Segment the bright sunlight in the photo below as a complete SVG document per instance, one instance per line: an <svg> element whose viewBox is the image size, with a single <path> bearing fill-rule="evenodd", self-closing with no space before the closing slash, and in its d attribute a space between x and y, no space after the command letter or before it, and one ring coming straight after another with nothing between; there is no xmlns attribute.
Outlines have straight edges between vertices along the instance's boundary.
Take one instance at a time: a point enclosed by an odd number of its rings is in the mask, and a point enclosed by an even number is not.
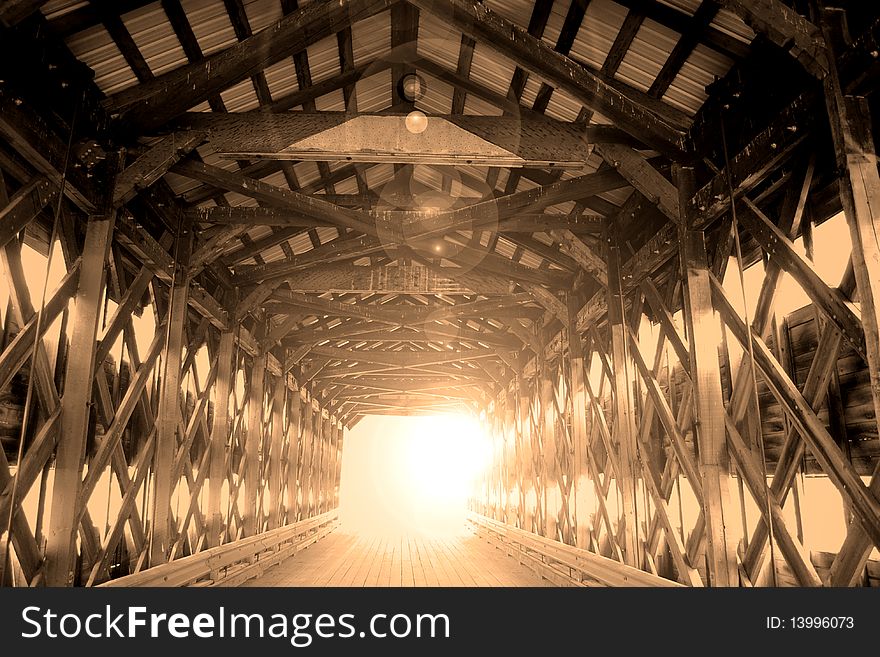
<svg viewBox="0 0 880 657"><path fill-rule="evenodd" d="M360 533L385 535L412 534L437 536L458 534L464 531L468 501L484 470L491 462L491 443L476 418L463 415L441 415L426 417L368 416L345 435L340 498L340 515L344 529Z"/></svg>

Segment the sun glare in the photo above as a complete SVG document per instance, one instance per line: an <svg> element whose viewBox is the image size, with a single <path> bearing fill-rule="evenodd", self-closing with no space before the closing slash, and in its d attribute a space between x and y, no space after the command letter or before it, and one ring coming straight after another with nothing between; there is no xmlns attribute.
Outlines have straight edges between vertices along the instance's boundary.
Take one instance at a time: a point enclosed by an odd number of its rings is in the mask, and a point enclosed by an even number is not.
<svg viewBox="0 0 880 657"><path fill-rule="evenodd" d="M480 476L491 460L491 442L476 418L462 415L442 415L430 417L367 417L347 434L344 447L340 513L344 528L358 533L388 535L448 535L464 531L468 501Z"/></svg>

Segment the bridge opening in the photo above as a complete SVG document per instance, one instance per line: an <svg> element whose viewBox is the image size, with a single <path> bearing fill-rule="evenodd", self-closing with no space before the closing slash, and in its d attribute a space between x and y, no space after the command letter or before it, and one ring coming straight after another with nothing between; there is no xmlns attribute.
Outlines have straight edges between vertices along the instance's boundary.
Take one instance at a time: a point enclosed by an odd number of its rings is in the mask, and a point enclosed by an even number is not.
<svg viewBox="0 0 880 657"><path fill-rule="evenodd" d="M492 457L491 439L476 416L461 414L440 414L420 416L369 415L349 432L343 453L340 498L341 529L367 535L461 536L467 532L466 522L470 501L480 494L479 488Z"/></svg>

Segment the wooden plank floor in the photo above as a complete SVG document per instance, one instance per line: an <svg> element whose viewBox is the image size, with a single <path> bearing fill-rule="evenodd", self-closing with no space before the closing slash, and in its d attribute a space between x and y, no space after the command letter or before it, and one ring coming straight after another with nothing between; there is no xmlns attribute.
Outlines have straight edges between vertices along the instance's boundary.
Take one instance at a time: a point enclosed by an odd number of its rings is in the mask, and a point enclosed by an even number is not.
<svg viewBox="0 0 880 657"><path fill-rule="evenodd" d="M254 587L295 587L310 586L333 587L345 586L358 587L422 587L439 586L462 587L505 587L552 586L516 560L477 536L469 535L445 538L414 537L410 536L380 537L363 536L338 530L244 585Z"/></svg>

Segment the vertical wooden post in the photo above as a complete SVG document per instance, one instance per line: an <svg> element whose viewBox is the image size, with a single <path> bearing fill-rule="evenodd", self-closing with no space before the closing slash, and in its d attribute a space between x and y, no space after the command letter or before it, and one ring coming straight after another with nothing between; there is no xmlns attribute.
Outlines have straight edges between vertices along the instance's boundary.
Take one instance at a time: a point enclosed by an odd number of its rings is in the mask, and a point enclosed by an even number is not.
<svg viewBox="0 0 880 657"><path fill-rule="evenodd" d="M154 473L153 518L150 552L150 566L159 565L167 560L174 541L174 521L171 509L171 499L178 482L173 480L173 466L179 441L179 432L182 426L181 391L182 360L187 321L189 284L188 263L192 245L191 231L184 227L177 237L176 254L176 270L168 307L167 337L163 355L164 365L157 421L157 438L153 464Z"/></svg>
<svg viewBox="0 0 880 657"><path fill-rule="evenodd" d="M207 514L208 522L207 547L215 547L221 543L221 535L224 530L224 515L222 507L222 486L226 478L226 469L227 447L229 436L229 400L233 379L234 333L228 328L221 333L218 349L218 360L214 399L214 412L211 431L211 446L208 505Z"/></svg>
<svg viewBox="0 0 880 657"><path fill-rule="evenodd" d="M310 394L303 405L302 419L303 425L301 441L301 489L302 493L301 508L301 519L311 517L312 473L312 462L314 429L313 416L314 410Z"/></svg>
<svg viewBox="0 0 880 657"><path fill-rule="evenodd" d="M519 386L518 395L519 429L520 469L520 487L522 491L522 500L523 508L522 512L524 529L531 532L538 532L535 523L535 509L533 501L535 495L530 410L530 392L527 380L521 376L518 381Z"/></svg>
<svg viewBox="0 0 880 657"><path fill-rule="evenodd" d="M682 216L679 226L680 259L686 290L684 309L690 350L690 360L694 410L694 428L699 451L700 469L703 491L707 541L707 553L712 584L716 586L738 586L736 553L735 511L729 492L729 461L726 441L725 410L722 394L718 347L720 336L720 325L713 309L705 237L702 231L692 230L688 212L694 188L693 169L675 165L674 171L679 190Z"/></svg>
<svg viewBox="0 0 880 657"><path fill-rule="evenodd" d="M335 478L335 487L334 508L338 508L340 500L341 478L344 435L344 426L341 422L337 422L336 454L337 452L335 468L336 473Z"/></svg>
<svg viewBox="0 0 880 657"><path fill-rule="evenodd" d="M287 473L287 512L286 523L290 524L298 520L298 514L297 497L298 491L297 468L300 450L301 393L298 389L288 394L288 411L289 415L288 428Z"/></svg>
<svg viewBox="0 0 880 657"><path fill-rule="evenodd" d="M245 447L245 456L246 460L245 469L246 507L243 516L243 533L245 537L254 535L260 531L261 510L257 508L261 483L259 467L260 463L259 458L263 429L264 383L267 355L262 349L253 359L249 389L248 404L248 417Z"/></svg>
<svg viewBox="0 0 880 657"><path fill-rule="evenodd" d="M630 358L625 323L624 298L621 281L619 249L616 239L610 235L607 239L608 289L608 319L611 337L614 378L614 417L613 430L618 449L618 485L621 492L624 527L617 534L623 543L625 563L639 568L642 560L639 539L636 482L638 452L636 442L636 423L630 384L631 378Z"/></svg>
<svg viewBox="0 0 880 657"><path fill-rule="evenodd" d="M115 223L115 213L91 217L87 229L73 315L73 327L66 373L65 393L61 401L61 415L58 444L56 452L54 485L46 551L46 584L50 586L69 586L73 583L76 558L75 542L82 475L89 420L89 408L95 369L95 358L98 323L101 313L104 272Z"/></svg>
<svg viewBox="0 0 880 657"><path fill-rule="evenodd" d="M330 479L328 510L335 509L338 505L339 476L338 472L339 456L339 441L341 432L338 421L335 417L331 417L331 437L330 444L331 446L329 464L328 466Z"/></svg>
<svg viewBox="0 0 880 657"><path fill-rule="evenodd" d="M505 478L503 483L504 501L504 521L509 524L516 525L516 518L513 512L512 503L512 493L517 482L516 433L515 419L516 415L516 395L508 389L505 393L505 406L503 427L505 451Z"/></svg>
<svg viewBox="0 0 880 657"><path fill-rule="evenodd" d="M329 442L330 422L329 418L323 418L323 408L319 418L320 430L319 440L320 450L320 454L317 468L319 480L318 481L318 513L326 512L328 474L327 468L329 449Z"/></svg>
<svg viewBox="0 0 880 657"><path fill-rule="evenodd" d="M568 299L569 321L568 329L569 343L570 373L570 386L572 409L572 435L574 451L571 475L575 493L575 539L577 547L589 549L590 524L589 517L589 493L593 485L589 478L587 462L587 452L589 439L587 426L585 380L586 374L582 341L576 325L577 305L575 298L570 294Z"/></svg>
<svg viewBox="0 0 880 657"><path fill-rule="evenodd" d="M870 108L866 99L846 94L840 82L835 64L824 80L825 94L838 168L842 175L838 178L840 198L849 229L852 245L852 264L858 292L861 320L864 332L875 422L880 426L880 181ZM873 548L872 542L858 522L850 522L846 540L831 568L830 583L837 586L850 586L862 571ZM836 51L841 49L846 31L845 14L842 9L825 8L822 13L821 22L831 61L836 62ZM880 463L873 472L869 489L880 498Z"/></svg>
<svg viewBox="0 0 880 657"><path fill-rule="evenodd" d="M557 541L558 535L557 525L559 506L559 496L557 458L556 425L553 397L554 393L554 382L551 376L551 370L545 358L542 357L540 371L540 396L542 425L541 442L541 450L543 466L541 479L543 488L544 510L544 536Z"/></svg>
<svg viewBox="0 0 880 657"><path fill-rule="evenodd" d="M313 438L312 464L311 468L312 474L312 480L311 487L313 498L313 511L314 515L320 514L322 510L323 490L322 462L324 449L324 421L322 408L319 404L313 416L314 421Z"/></svg>
<svg viewBox="0 0 880 657"><path fill-rule="evenodd" d="M280 526L281 495L282 491L281 468L283 441L283 426L287 387L285 377L282 373L277 377L273 395L272 427L269 448L269 487L270 501L268 525L268 529L274 529Z"/></svg>

